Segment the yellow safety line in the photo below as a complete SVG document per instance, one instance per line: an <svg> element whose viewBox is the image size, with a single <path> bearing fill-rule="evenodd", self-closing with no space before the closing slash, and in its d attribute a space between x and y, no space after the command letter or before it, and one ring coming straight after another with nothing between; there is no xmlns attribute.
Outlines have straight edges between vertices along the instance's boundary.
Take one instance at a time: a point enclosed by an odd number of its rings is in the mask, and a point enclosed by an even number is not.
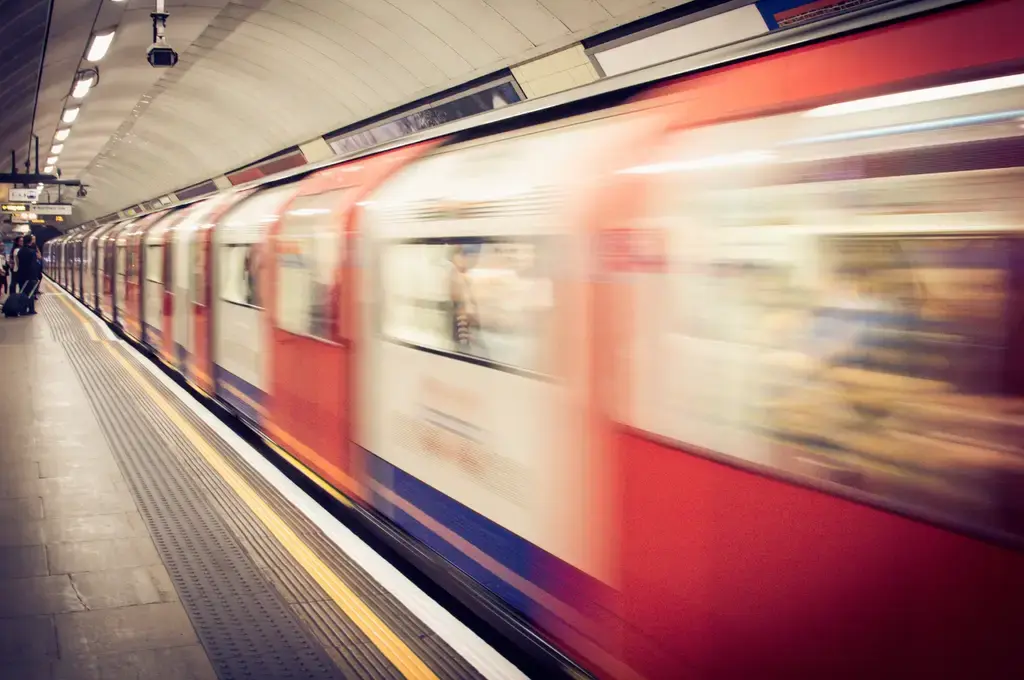
<svg viewBox="0 0 1024 680"><path fill-rule="evenodd" d="M292 556L317 582L354 623L362 630L384 655L406 678L418 680L439 680L429 668L306 544L197 431L167 401L110 343L102 343L107 349L137 381L139 385L186 437L207 462L232 488ZM88 325L92 324L65 299L65 303Z"/></svg>
<svg viewBox="0 0 1024 680"><path fill-rule="evenodd" d="M319 475L293 456L280 446L266 437L262 437L263 441L279 455L285 459L294 467L307 477L311 481L338 501L348 507L354 507L353 503L348 497L331 485Z"/></svg>

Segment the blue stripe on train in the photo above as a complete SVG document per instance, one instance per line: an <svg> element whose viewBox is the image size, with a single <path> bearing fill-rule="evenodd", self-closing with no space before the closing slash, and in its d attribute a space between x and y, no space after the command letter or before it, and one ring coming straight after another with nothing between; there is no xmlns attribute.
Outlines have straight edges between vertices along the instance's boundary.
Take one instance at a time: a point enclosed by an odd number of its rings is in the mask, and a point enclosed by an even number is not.
<svg viewBox="0 0 1024 680"><path fill-rule="evenodd" d="M373 479L522 578L536 585L589 616L604 619L603 607L595 601L613 593L612 589L589 575L396 467L363 448L369 462L369 473ZM437 552L450 562L524 614L536 613L536 608L544 606L465 554L455 546L385 499L375 494L374 505L400 527Z"/></svg>
<svg viewBox="0 0 1024 680"><path fill-rule="evenodd" d="M453 531L516 573L529 580L530 554L538 548L492 521L424 483L368 451L370 477L390 489L436 521ZM403 529L435 551L518 610L525 613L532 610L530 598L469 557L415 519L376 494L374 500L375 506Z"/></svg>
<svg viewBox="0 0 1024 680"><path fill-rule="evenodd" d="M263 391L228 371L215 363L214 368L214 374L217 396L225 401L235 408L245 417L256 423L260 422L261 415L258 409L252 402L262 407L265 402L266 395ZM245 395L246 399L239 397L236 391Z"/></svg>

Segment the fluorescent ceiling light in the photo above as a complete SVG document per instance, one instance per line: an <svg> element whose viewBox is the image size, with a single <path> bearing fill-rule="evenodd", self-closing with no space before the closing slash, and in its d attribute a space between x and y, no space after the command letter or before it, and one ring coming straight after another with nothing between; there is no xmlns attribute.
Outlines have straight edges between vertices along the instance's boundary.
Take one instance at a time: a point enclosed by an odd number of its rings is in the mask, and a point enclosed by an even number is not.
<svg viewBox="0 0 1024 680"><path fill-rule="evenodd" d="M54 170L54 165L47 165L44 169L44 173L48 174L52 174Z"/></svg>
<svg viewBox="0 0 1024 680"><path fill-rule="evenodd" d="M53 156L48 157L46 163L50 166L55 165L58 161L58 156L55 155Z"/></svg>
<svg viewBox="0 0 1024 680"><path fill-rule="evenodd" d="M671 172L678 172L719 167L726 167L742 165L750 165L765 162L774 158L774 154L767 151L751 151L741 153L716 156L686 161L668 162L634 167L619 172L623 174L655 174Z"/></svg>
<svg viewBox="0 0 1024 680"><path fill-rule="evenodd" d="M55 155L59 155L62 151L65 145L61 144L56 144L51 147L51 153Z"/></svg>
<svg viewBox="0 0 1024 680"><path fill-rule="evenodd" d="M77 118L79 114L80 109L77 107L65 110L62 117L62 121L67 124L73 123Z"/></svg>
<svg viewBox="0 0 1024 680"><path fill-rule="evenodd" d="M56 141L62 141L66 140L70 133L70 128L66 128L57 131L54 137Z"/></svg>
<svg viewBox="0 0 1024 680"><path fill-rule="evenodd" d="M94 36L90 47L85 58L91 62L98 62L105 56L114 38L115 33L113 30L107 33Z"/></svg>
<svg viewBox="0 0 1024 680"><path fill-rule="evenodd" d="M71 96L76 99L81 99L85 97L92 87L95 81L94 75L86 78L81 79L76 82L72 91Z"/></svg>
<svg viewBox="0 0 1024 680"><path fill-rule="evenodd" d="M866 112L895 107L936 101L1002 90L1024 86L1024 74L1013 75L909 91L829 105L810 110L804 115L812 117L824 117Z"/></svg>

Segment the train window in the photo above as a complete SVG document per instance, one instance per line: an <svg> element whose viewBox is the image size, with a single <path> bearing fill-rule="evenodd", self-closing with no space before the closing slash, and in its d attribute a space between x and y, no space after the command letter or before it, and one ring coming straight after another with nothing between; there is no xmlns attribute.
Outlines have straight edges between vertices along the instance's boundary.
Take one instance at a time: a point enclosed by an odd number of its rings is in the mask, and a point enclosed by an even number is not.
<svg viewBox="0 0 1024 680"><path fill-rule="evenodd" d="M338 272L343 259L345 241L336 208L345 189L317 195L296 198L282 218L277 247L277 299L276 320L279 328L292 333L332 341L337 341L335 329L339 308Z"/></svg>
<svg viewBox="0 0 1024 680"><path fill-rule="evenodd" d="M383 246L380 260L381 284L383 291L382 335L392 341L417 347L471 357L489 363L537 373L545 372L542 351L554 303L550 263L544 255L550 251L543 239L512 239L470 238L452 241L442 239L393 243Z"/></svg>
<svg viewBox="0 0 1024 680"><path fill-rule="evenodd" d="M126 247L122 245L123 246L116 246L116 254L117 258L116 267L116 272L118 276L123 277L126 275L129 261Z"/></svg>
<svg viewBox="0 0 1024 680"><path fill-rule="evenodd" d="M160 244L150 244L146 246L146 257L145 261L146 279L151 282L158 283L162 283L164 270L163 253L163 246Z"/></svg>
<svg viewBox="0 0 1024 680"><path fill-rule="evenodd" d="M259 284L261 269L261 248L259 244L240 243L223 245L221 249L221 257L217 264L220 271L220 288L221 296L225 301L257 308L263 307Z"/></svg>
<svg viewBox="0 0 1024 680"><path fill-rule="evenodd" d="M654 360L637 352L634 362L637 426L707 450L847 486L937 515L1024 536L1019 492L1024 473L1024 337L1024 276L1024 215L1019 207L1024 188L1024 133L998 112L1024 107L1024 90L879 110L829 109L734 123L681 133L657 152L664 156L633 171L651 174L653 204L644 224L660 224L666 235L668 267L642 284L645 304L634 328L634 347L656 348Z"/></svg>

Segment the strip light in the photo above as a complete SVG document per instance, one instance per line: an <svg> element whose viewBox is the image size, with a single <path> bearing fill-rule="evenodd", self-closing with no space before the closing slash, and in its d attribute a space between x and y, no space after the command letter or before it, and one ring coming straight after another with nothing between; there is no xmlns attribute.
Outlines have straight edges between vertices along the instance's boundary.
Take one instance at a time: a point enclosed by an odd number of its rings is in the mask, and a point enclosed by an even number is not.
<svg viewBox="0 0 1024 680"><path fill-rule="evenodd" d="M57 131L54 136L55 140L61 142L67 139L70 133L70 128L66 128Z"/></svg>
<svg viewBox="0 0 1024 680"><path fill-rule="evenodd" d="M86 56L86 59L91 62L97 62L103 59L110 47L114 38L115 30L104 34L94 36L91 44Z"/></svg>
<svg viewBox="0 0 1024 680"><path fill-rule="evenodd" d="M56 144L51 147L51 153L55 155L59 155L62 151L65 145L61 144Z"/></svg>
<svg viewBox="0 0 1024 680"><path fill-rule="evenodd" d="M76 99L81 99L85 97L91 89L95 82L95 76L89 76L91 77L81 79L76 82L72 91L71 96Z"/></svg>
<svg viewBox="0 0 1024 680"><path fill-rule="evenodd" d="M50 166L55 165L58 161L58 156L54 155L47 158L46 164Z"/></svg>
<svg viewBox="0 0 1024 680"><path fill-rule="evenodd" d="M825 106L810 110L805 115L811 117L826 117L852 114L961 97L1014 88L1024 86L1024 74L1013 75L922 89L839 103Z"/></svg>
<svg viewBox="0 0 1024 680"><path fill-rule="evenodd" d="M47 165L44 169L44 173L48 174L52 174L54 170L54 165Z"/></svg>
<svg viewBox="0 0 1024 680"><path fill-rule="evenodd" d="M74 108L65 110L62 117L62 122L69 124L73 123L77 119L80 110L78 106Z"/></svg>

